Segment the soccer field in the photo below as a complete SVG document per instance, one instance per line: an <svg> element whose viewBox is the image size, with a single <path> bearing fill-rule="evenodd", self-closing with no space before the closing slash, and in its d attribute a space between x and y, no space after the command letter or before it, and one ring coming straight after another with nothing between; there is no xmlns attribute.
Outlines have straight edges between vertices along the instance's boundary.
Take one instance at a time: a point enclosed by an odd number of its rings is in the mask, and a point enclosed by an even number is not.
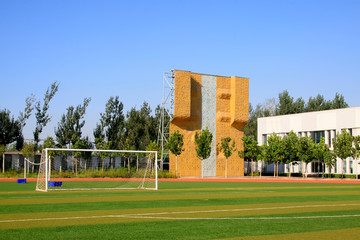
<svg viewBox="0 0 360 240"><path fill-rule="evenodd" d="M360 184L309 183L235 182L159 182L159 190L116 190L88 191L67 191L35 192L35 183L19 184L12 182L0 182L0 239L193 239L360 239Z"/></svg>

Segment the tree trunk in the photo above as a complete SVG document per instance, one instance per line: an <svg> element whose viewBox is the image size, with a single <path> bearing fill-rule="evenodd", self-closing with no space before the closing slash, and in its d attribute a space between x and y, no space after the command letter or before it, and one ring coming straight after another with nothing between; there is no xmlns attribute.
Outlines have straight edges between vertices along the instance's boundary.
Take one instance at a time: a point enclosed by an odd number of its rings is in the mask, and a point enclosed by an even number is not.
<svg viewBox="0 0 360 240"><path fill-rule="evenodd" d="M276 163L274 161L274 179L276 176Z"/></svg>
<svg viewBox="0 0 360 240"><path fill-rule="evenodd" d="M200 162L201 174L201 178L203 178L203 170L201 165L201 161L202 161L200 158Z"/></svg>
<svg viewBox="0 0 360 240"><path fill-rule="evenodd" d="M138 158L139 158L137 154L136 167L138 172L138 164L139 166Z"/></svg>
<svg viewBox="0 0 360 240"><path fill-rule="evenodd" d="M358 179L358 165L357 158L357 154L355 151L355 159L356 171L355 169L356 173L356 179Z"/></svg>
<svg viewBox="0 0 360 240"><path fill-rule="evenodd" d="M253 159L251 159L251 175L253 178Z"/></svg>
<svg viewBox="0 0 360 240"><path fill-rule="evenodd" d="M177 176L177 154L176 156L176 162L175 173L176 178Z"/></svg>
<svg viewBox="0 0 360 240"><path fill-rule="evenodd" d="M225 171L225 178L227 178L227 158L226 158Z"/></svg>
<svg viewBox="0 0 360 240"><path fill-rule="evenodd" d="M77 158L75 158L75 171L77 177Z"/></svg>
<svg viewBox="0 0 360 240"><path fill-rule="evenodd" d="M5 168L5 153L2 154L3 160L3 167L2 171L4 174Z"/></svg>
<svg viewBox="0 0 360 240"><path fill-rule="evenodd" d="M26 179L26 159L24 156L24 179Z"/></svg>
<svg viewBox="0 0 360 240"><path fill-rule="evenodd" d="M302 166L302 170L303 178L305 178L305 171L304 162L303 161L301 162Z"/></svg>
<svg viewBox="0 0 360 240"><path fill-rule="evenodd" d="M128 172L130 175L130 157L126 158L128 159Z"/></svg>
<svg viewBox="0 0 360 240"><path fill-rule="evenodd" d="M260 161L261 165L260 166L260 178L262 175L262 161Z"/></svg>
<svg viewBox="0 0 360 240"><path fill-rule="evenodd" d="M291 165L292 163L290 161L289 166L289 177L291 177Z"/></svg>

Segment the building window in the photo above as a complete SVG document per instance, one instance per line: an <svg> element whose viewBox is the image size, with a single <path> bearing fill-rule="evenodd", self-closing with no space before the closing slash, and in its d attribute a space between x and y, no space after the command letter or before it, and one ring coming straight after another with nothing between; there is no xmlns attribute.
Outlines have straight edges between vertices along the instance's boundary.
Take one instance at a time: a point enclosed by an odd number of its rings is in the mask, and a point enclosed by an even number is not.
<svg viewBox="0 0 360 240"><path fill-rule="evenodd" d="M328 142L330 149L332 144L331 141L331 130L328 130Z"/></svg>
<svg viewBox="0 0 360 240"><path fill-rule="evenodd" d="M319 143L321 139L322 136L324 139L325 135L325 131L314 131L312 132L311 133L311 137L315 143Z"/></svg>
<svg viewBox="0 0 360 240"><path fill-rule="evenodd" d="M299 132L298 135L300 139L302 136L302 132Z"/></svg>
<svg viewBox="0 0 360 240"><path fill-rule="evenodd" d="M351 156L349 160L351 161L349 161L350 165L350 172L352 175L353 171L353 159Z"/></svg>
<svg viewBox="0 0 360 240"><path fill-rule="evenodd" d="M267 142L267 134L263 134L263 144L266 144Z"/></svg>
<svg viewBox="0 0 360 240"><path fill-rule="evenodd" d="M353 135L353 130L351 129L349 129L349 132L352 137Z"/></svg>
<svg viewBox="0 0 360 240"><path fill-rule="evenodd" d="M312 173L322 173L323 171L323 164L321 162L317 161L313 162L311 164L311 169Z"/></svg>

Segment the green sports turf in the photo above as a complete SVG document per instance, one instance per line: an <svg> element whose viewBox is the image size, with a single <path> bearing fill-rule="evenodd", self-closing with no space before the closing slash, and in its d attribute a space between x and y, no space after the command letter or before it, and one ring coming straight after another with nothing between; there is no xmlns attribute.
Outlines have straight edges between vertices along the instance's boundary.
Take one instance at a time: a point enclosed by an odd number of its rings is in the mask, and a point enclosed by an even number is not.
<svg viewBox="0 0 360 240"><path fill-rule="evenodd" d="M342 231L360 228L360 185L354 184L277 183L175 182L159 182L159 191L136 190L76 191L54 191L46 193L34 191L35 183L20 184L2 182L0 186L0 239L60 239L217 239L235 238L257 236L277 237L288 234L314 234L314 236L321 231Z"/></svg>

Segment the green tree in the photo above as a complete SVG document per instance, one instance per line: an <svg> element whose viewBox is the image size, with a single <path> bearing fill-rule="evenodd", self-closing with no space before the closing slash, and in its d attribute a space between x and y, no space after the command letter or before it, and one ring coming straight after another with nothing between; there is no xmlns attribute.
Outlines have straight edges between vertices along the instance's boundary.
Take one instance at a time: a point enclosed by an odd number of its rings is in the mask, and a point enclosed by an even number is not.
<svg viewBox="0 0 360 240"><path fill-rule="evenodd" d="M90 102L92 98L85 98L82 105L78 105L77 107L71 106L67 108L67 113L62 115L61 119L55 132L57 142L62 146L72 147L70 146L76 143L71 140L73 139L76 140L81 139L82 135L82 129L85 124L85 120L83 120L84 116L86 112L86 109Z"/></svg>
<svg viewBox="0 0 360 240"><path fill-rule="evenodd" d="M230 137L226 137L221 139L221 143L218 144L219 149L224 155L226 159L225 168L225 178L227 178L227 165L228 159L236 149L235 145L235 141L233 141L231 142L232 139Z"/></svg>
<svg viewBox="0 0 360 240"><path fill-rule="evenodd" d="M305 102L301 97L297 99L293 104L294 113L301 113L305 112Z"/></svg>
<svg viewBox="0 0 360 240"><path fill-rule="evenodd" d="M282 144L284 145L285 163L288 164L289 164L289 177L291 177L291 174L292 164L296 164L299 160L300 161L298 152L299 144L299 139L297 135L292 131L289 134L282 139Z"/></svg>
<svg viewBox="0 0 360 240"><path fill-rule="evenodd" d="M282 145L282 140L280 136L277 136L274 132L273 134L269 136L266 147L264 147L265 152L264 156L266 161L270 163L274 163L274 177L275 177L276 172L278 177L278 169L279 163L283 163L285 158L285 151L283 143Z"/></svg>
<svg viewBox="0 0 360 240"><path fill-rule="evenodd" d="M298 150L299 158L302 162L303 168L303 177L305 177L307 170L308 163L312 162L313 161L315 157L314 152L315 154L315 148L314 143L310 136L306 137L301 137L299 141L299 148Z"/></svg>
<svg viewBox="0 0 360 240"><path fill-rule="evenodd" d="M307 103L305 111L307 112L318 111L328 110L332 108L332 101L326 100L325 99L323 95L318 94L315 98L311 97L309 99Z"/></svg>
<svg viewBox="0 0 360 240"><path fill-rule="evenodd" d="M325 151L324 156L324 163L327 168L328 166L329 172L329 179L331 176L331 168L335 166L336 160L335 162L336 158L336 154L333 152L329 150L330 151Z"/></svg>
<svg viewBox="0 0 360 240"><path fill-rule="evenodd" d="M330 151L329 147L325 142L325 141L324 137L321 137L320 140L320 142L315 144L315 150L316 158L321 164L325 165L325 160L328 156L327 157L327 152ZM325 173L325 167L323 167L323 177Z"/></svg>
<svg viewBox="0 0 360 240"><path fill-rule="evenodd" d="M342 161L342 165L344 165L344 161L349 157L353 157L353 151L352 146L353 142L353 138L350 133L345 130L347 129L343 129L341 134L337 133L335 139L333 139L333 144L334 152L338 158L339 157ZM343 170L343 166L341 167L342 175L344 174Z"/></svg>
<svg viewBox="0 0 360 240"><path fill-rule="evenodd" d="M342 94L336 93L335 97L332 102L332 107L330 108L334 109L347 108L350 106L345 102L344 96Z"/></svg>
<svg viewBox="0 0 360 240"><path fill-rule="evenodd" d="M7 147L6 145L0 145L0 153L2 157L2 173L4 173L5 169L5 154Z"/></svg>
<svg viewBox="0 0 360 240"><path fill-rule="evenodd" d="M51 119L51 118L48 113L49 105L50 102L58 90L59 83L55 82L51 84L50 88L48 88L45 94L43 101L43 105L41 107L41 103L42 102L38 101L35 106L36 111L35 115L36 119L36 124L35 129L33 133L34 136L35 146L37 149L40 139L39 137L42 132L44 127L48 124Z"/></svg>
<svg viewBox="0 0 360 240"><path fill-rule="evenodd" d="M266 158L265 154L266 156L266 151L267 145L265 144L258 146L259 148L258 162L259 160L261 163L260 172L260 176L262 176L263 160L264 162Z"/></svg>
<svg viewBox="0 0 360 240"><path fill-rule="evenodd" d="M49 148L56 148L56 144L54 139L52 138L54 137L48 137L44 140L43 147L44 149ZM55 158L56 154L54 151L48 151L48 153L49 157L53 160Z"/></svg>
<svg viewBox="0 0 360 240"><path fill-rule="evenodd" d="M211 150L211 144L213 136L211 132L207 129L209 128L207 126L206 129L203 129L200 134L197 131L195 134L195 143L196 147L195 148L197 156L200 160L202 160L206 159L210 156ZM201 168L201 177L203 177L203 172Z"/></svg>
<svg viewBox="0 0 360 240"><path fill-rule="evenodd" d="M244 134L249 137L251 136L256 139L257 137L257 119L260 117L262 117L262 109L260 104L257 105L255 109L253 108L251 103L249 103L249 112L248 123L245 125L244 130Z"/></svg>
<svg viewBox="0 0 360 240"><path fill-rule="evenodd" d="M15 120L13 116L10 116L10 111L5 109L4 110L0 110L0 145L4 145L5 146L17 140L18 137L21 133L21 123L17 120Z"/></svg>
<svg viewBox="0 0 360 240"><path fill-rule="evenodd" d="M282 115L307 112L328 110L330 109L345 108L349 106L345 101L343 95L336 93L334 100L326 100L323 96L319 94L315 97L310 97L307 103L300 97L294 101L294 98L290 96L287 90L285 90L279 94L278 101L277 105L274 98L266 100L265 103L256 105L256 108L249 102L249 113L248 122L244 129L245 136L252 136L257 140L257 118L278 115Z"/></svg>
<svg viewBox="0 0 360 240"><path fill-rule="evenodd" d="M100 138L95 138L95 145L97 150L109 150L111 144L105 141L103 138L99 137ZM98 152L97 156L100 157L101 161L101 167L102 173L104 170L104 161L106 157L110 157L110 153L106 152Z"/></svg>
<svg viewBox="0 0 360 240"><path fill-rule="evenodd" d="M177 156L179 155L184 151L183 146L184 142L183 141L183 135L178 132L180 131L174 131L170 136L169 141L167 145L167 147L171 153L175 155L176 159L175 166L175 176L177 176Z"/></svg>
<svg viewBox="0 0 360 240"><path fill-rule="evenodd" d="M249 103L249 113L248 122L245 127L244 130L244 134L249 137L251 136L255 139L257 139L257 119L261 117L275 116L275 110L276 105L274 97L270 99L268 99L262 104L258 104L254 109L251 103Z"/></svg>
<svg viewBox="0 0 360 240"><path fill-rule="evenodd" d="M360 134L359 136L355 136L353 139L353 154L355 162L356 170L355 169L356 175L356 179L358 179L358 157L360 153Z"/></svg>
<svg viewBox="0 0 360 240"><path fill-rule="evenodd" d="M17 150L21 150L23 146L24 142L24 138L22 132L26 124L26 122L29 118L30 117L33 110L34 109L33 104L35 100L35 97L32 93L30 96L26 98L25 103L25 108L23 112L20 112L20 114L18 120L20 123L21 129L19 134L16 140L16 148Z"/></svg>
<svg viewBox="0 0 360 240"><path fill-rule="evenodd" d="M76 135L74 135L72 141L74 143L71 148L74 149L91 149L93 146L91 142L89 141L88 137L82 138L80 138ZM77 176L78 170L78 162L80 162L80 167L81 165L81 160L84 159L85 161L91 158L91 152L83 151L78 151L74 153L75 163L75 173Z"/></svg>
<svg viewBox="0 0 360 240"><path fill-rule="evenodd" d="M35 102L35 97L32 93L30 96L26 98L25 103L25 107L24 112L20 112L19 119L22 129L26 124L26 120L30 117L32 112L34 109L33 103Z"/></svg>
<svg viewBox="0 0 360 240"><path fill-rule="evenodd" d="M301 97L294 101L294 98L290 96L287 90L284 90L283 92L279 94L278 99L278 103L276 106L276 115L285 115L290 114L301 113L305 111L305 102Z"/></svg>
<svg viewBox="0 0 360 240"><path fill-rule="evenodd" d="M253 161L257 161L260 160L261 151L260 146L259 146L257 141L251 136L245 136L242 138L244 149L239 151L238 152L239 157L244 159L244 161L251 162L251 176L253 176ZM261 176L261 172L260 170L260 174Z"/></svg>
<svg viewBox="0 0 360 240"><path fill-rule="evenodd" d="M102 128L101 124L97 123L95 129L93 131L93 135L95 140L98 139L105 139L105 133L103 131L103 126Z"/></svg>
<svg viewBox="0 0 360 240"><path fill-rule="evenodd" d="M155 140L153 141L151 141L146 148L146 151L156 151L158 156L159 156L160 150L160 149ZM151 167L151 172L155 171L154 170L154 164L156 160L157 162L157 159L155 159L155 155L151 155L150 159Z"/></svg>
<svg viewBox="0 0 360 240"><path fill-rule="evenodd" d="M153 116L151 116L151 109L148 103L144 102L140 110L133 108L127 113L126 128L126 133L125 135L129 142L131 149L137 150L140 149L145 149L150 142L156 140L157 134L157 128L158 124Z"/></svg>
<svg viewBox="0 0 360 240"><path fill-rule="evenodd" d="M125 126L125 118L123 112L123 103L119 101L119 96L114 97L110 97L106 105L105 112L100 114L101 118L100 121L100 125L97 126L98 133L94 132L94 135L102 135L104 139L108 142L109 148L114 150L119 149L123 149L124 142L125 136L124 138Z"/></svg>

